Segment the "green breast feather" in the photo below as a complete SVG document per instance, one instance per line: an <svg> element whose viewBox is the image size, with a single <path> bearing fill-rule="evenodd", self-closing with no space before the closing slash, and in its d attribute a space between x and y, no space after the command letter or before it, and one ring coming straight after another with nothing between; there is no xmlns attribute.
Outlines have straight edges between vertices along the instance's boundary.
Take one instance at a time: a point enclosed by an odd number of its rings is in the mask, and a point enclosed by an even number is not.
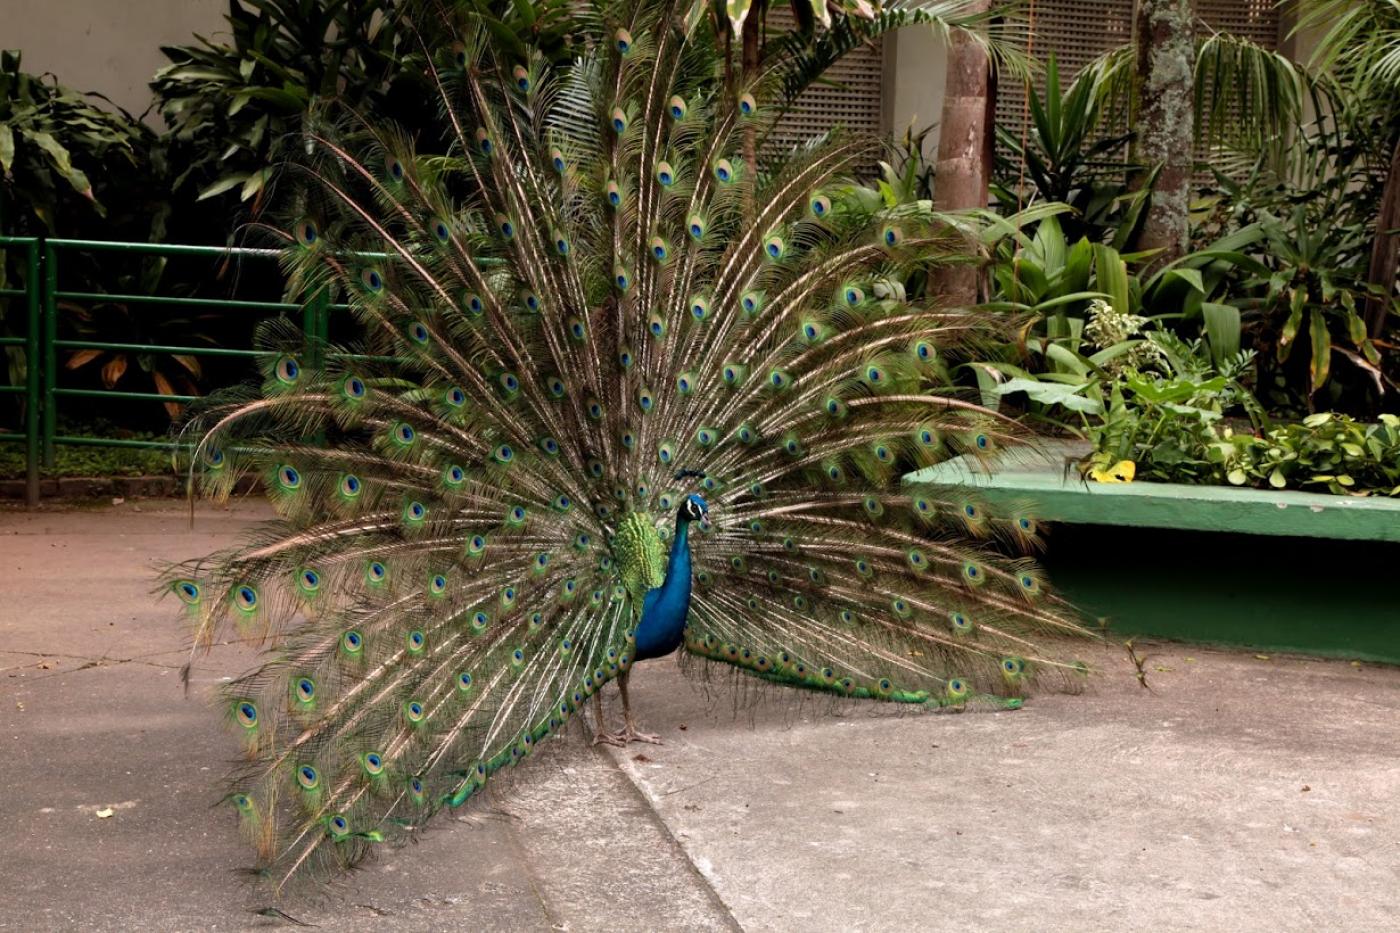
<svg viewBox="0 0 1400 933"><path fill-rule="evenodd" d="M651 589L661 586L665 572L665 553L652 516L646 512L628 512L620 522L615 537L614 554L623 584L629 595L635 612L640 613L643 596Z"/></svg>

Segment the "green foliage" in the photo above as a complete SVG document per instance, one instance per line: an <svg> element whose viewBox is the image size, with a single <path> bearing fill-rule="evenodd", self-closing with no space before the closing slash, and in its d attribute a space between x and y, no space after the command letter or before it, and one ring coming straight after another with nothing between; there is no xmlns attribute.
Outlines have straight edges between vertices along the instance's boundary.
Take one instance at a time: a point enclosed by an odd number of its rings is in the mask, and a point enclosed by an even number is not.
<svg viewBox="0 0 1400 933"><path fill-rule="evenodd" d="M790 31L770 30L763 48L766 63L777 66L783 101L791 104L808 86L821 81L826 71L845 54L900 27L923 27L932 30L946 42L956 29L983 47L1002 74L1019 78L1028 74L1030 65L1020 50L1019 30L1023 24L1013 7L998 5L986 10L971 0L889 0L871 5L863 0L844 0L830 5L839 8L839 15L831 16L827 3L816 0L793 0L792 7L799 29ZM750 3L739 0L746 17ZM767 4L760 6L758 15L766 17Z"/></svg>
<svg viewBox="0 0 1400 933"><path fill-rule="evenodd" d="M1046 358L1055 368L1038 375L1026 371L996 385L999 396L1025 396L1039 413L1075 419L1094 450L1082 466L1086 474L1112 473L1114 466L1130 460L1138 480L1322 491L1338 494L1400 495L1400 418L1385 413L1378 424L1365 424L1335 413L1314 414L1299 422L1274 424L1246 386L1255 356L1251 350L1223 356L1202 340L1185 341L1135 315L1121 314L1106 301L1094 301L1081 339L1092 355L1085 356L1060 344L1047 344Z"/></svg>
<svg viewBox="0 0 1400 933"><path fill-rule="evenodd" d="M1375 211L1384 179L1366 135L1376 128L1346 127L1333 115L1315 121L1295 147L1288 171L1276 174L1260 158L1242 179L1219 176L1220 191L1201 230L1230 226L1257 229L1263 236L1250 246L1256 261L1233 290L1244 316L1243 330L1246 341L1259 351L1261 395L1279 411L1305 411L1331 407L1374 412L1400 377L1400 361L1369 333L1363 316L1369 296L1400 310L1400 300L1367 281Z"/></svg>
<svg viewBox="0 0 1400 933"><path fill-rule="evenodd" d="M22 72L19 51L0 51L0 186L5 204L5 233L23 235L71 233L76 225L91 218L108 218L116 194L119 200L125 193L120 183L130 181L133 173L147 170L154 134L127 112L102 108L84 96L60 85L50 75L40 76Z"/></svg>
<svg viewBox="0 0 1400 933"><path fill-rule="evenodd" d="M405 106L399 117L412 129L415 96L421 109L423 94L414 94L415 77L407 65L415 44L401 25L402 2L356 3L345 0L229 0L227 38L218 41L196 35L197 44L161 48L172 63L158 71L152 83L160 113L170 128L171 162L181 168L172 184L173 190L202 200L219 197L247 202L259 196L302 131L315 125L331 102L338 100L371 115L388 113L392 103Z"/></svg>
<svg viewBox="0 0 1400 933"><path fill-rule="evenodd" d="M219 345L220 316L212 313L171 315L133 308L125 302L103 301L86 306L63 302L59 305L66 336L84 341L165 346L215 346ZM104 390L120 389L172 396L201 394L199 383L204 375L199 356L122 350L78 349L69 352L62 362L64 370L94 372ZM177 401L162 403L172 422L179 421L183 412L183 404Z"/></svg>
<svg viewBox="0 0 1400 933"><path fill-rule="evenodd" d="M1379 423L1367 424L1336 413L1321 413L1254 432L1202 414L1210 411L1182 403L1162 404L1155 397L1170 397L1179 386L1144 383L1128 388L1107 415L1109 427L1094 433L1098 445L1085 468L1100 469L1127 459L1136 463L1137 478L1169 482L1243 486L1280 490L1287 489L1347 495L1400 495L1400 416L1381 414ZM1209 400L1214 387L1201 385L1186 387L1198 398Z"/></svg>
<svg viewBox="0 0 1400 933"><path fill-rule="evenodd" d="M1130 134L1104 132L1101 105L1100 75L1090 69L1082 72L1062 95L1059 66L1053 54L1045 67L1045 94L1028 93L1029 122L1024 139L1000 126L996 130L1002 153L998 160L997 196L1005 205L1027 199L1024 188L1028 185L1035 200L1067 204L1073 211L1063 221L1070 239L1111 240L1116 247L1124 247L1137 229L1156 171L1145 176L1126 159Z"/></svg>
<svg viewBox="0 0 1400 933"><path fill-rule="evenodd" d="M124 110L103 108L86 96L58 84L52 76L24 73L19 51L0 51L0 233L15 236L58 236L142 240L162 237L169 208L161 189L163 153L154 132ZM0 250L0 287L24 287L24 252ZM0 335L13 336L23 332L24 299L0 299ZM23 381L25 365L21 348L7 346L4 377L13 385ZM70 286L83 289L88 283L79 277Z"/></svg>
<svg viewBox="0 0 1400 933"><path fill-rule="evenodd" d="M51 467L40 466L40 474L45 477L87 477L165 475L178 474L170 451L154 448L75 446L60 445L55 448L55 464ZM64 424L62 432L83 436L108 437L116 436L126 440L158 441L167 439L148 433L127 431L109 423L99 422L87 424ZM25 450L22 444L0 444L0 479L23 479L26 474Z"/></svg>
<svg viewBox="0 0 1400 933"><path fill-rule="evenodd" d="M1192 73L1194 136L1198 152L1206 152L1213 166L1237 153L1248 153L1250 162L1261 156L1271 167L1286 163L1293 140L1291 134L1311 106L1317 113L1326 108L1329 89L1307 70L1284 55L1227 32L1199 30ZM1078 79L1092 84L1103 132L1117 131L1136 124L1138 103L1132 95L1136 69L1136 47L1130 43L1111 50L1084 68Z"/></svg>
<svg viewBox="0 0 1400 933"><path fill-rule="evenodd" d="M1029 315L1027 337L1057 343L1077 353L1083 349L1081 337L1090 308L1095 301L1107 302L1117 313L1170 321L1189 336L1204 335L1217 361L1238 352L1241 341L1240 311L1226 301L1242 275L1267 273L1267 268L1244 252L1265 238L1262 226L1250 224L1143 277L1136 272L1145 254L1126 254L1085 237L1072 242L1061 225L1067 210L1041 217L1027 234L1023 217L1013 218L1006 234L993 241L990 273L995 298L985 308Z"/></svg>

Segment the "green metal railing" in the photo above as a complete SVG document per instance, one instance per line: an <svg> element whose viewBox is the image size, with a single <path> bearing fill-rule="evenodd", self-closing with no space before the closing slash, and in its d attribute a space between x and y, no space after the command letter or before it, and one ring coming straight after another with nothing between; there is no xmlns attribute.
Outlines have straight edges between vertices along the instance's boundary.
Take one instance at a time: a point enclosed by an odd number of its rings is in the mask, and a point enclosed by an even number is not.
<svg viewBox="0 0 1400 933"><path fill-rule="evenodd" d="M26 328L24 337L6 337L0 334L0 346L20 346L24 347L25 377L24 386L0 386L0 394L24 394L25 423L22 437L26 446L26 499L32 505L37 503L39 494L39 435L41 402L40 387L40 317L41 299L40 280L41 258L39 242L33 239L0 236L0 250L22 249L25 257L24 289L0 288L0 298L25 298Z"/></svg>
<svg viewBox="0 0 1400 933"><path fill-rule="evenodd" d="M0 346L23 346L26 378L23 386L0 386L0 394L24 394L23 432L0 434L0 441L24 442L26 454L26 500L32 505L40 501L40 466L53 466L58 445L172 449L182 446L176 441L57 434L60 402L71 399L125 400L135 402L188 403L198 396L122 390L60 387L58 383L59 352L103 351L251 360L261 354L252 348L135 343L106 340L59 338L63 303L117 302L158 311L202 309L239 314L283 314L300 311L306 340L305 363L320 366L328 342L329 314L347 306L331 304L324 289L300 303L64 290L60 285L60 268L66 253L249 260L276 260L277 250L105 241L0 237L0 250L24 250L26 274L23 288L0 288L0 299L24 298L27 313L24 337L0 337Z"/></svg>

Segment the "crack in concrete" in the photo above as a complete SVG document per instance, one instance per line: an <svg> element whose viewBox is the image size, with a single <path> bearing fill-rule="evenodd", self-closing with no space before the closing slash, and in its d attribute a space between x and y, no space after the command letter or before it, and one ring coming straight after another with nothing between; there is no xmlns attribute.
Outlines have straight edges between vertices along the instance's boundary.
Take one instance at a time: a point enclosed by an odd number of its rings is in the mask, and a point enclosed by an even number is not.
<svg viewBox="0 0 1400 933"><path fill-rule="evenodd" d="M119 658L104 655L97 657L86 655L16 649L5 649L4 653L45 659L54 658L83 661L81 665L60 671L56 670L32 679L37 680L57 674L70 673L105 667L114 667L131 663L142 664L160 669L179 670L185 665L162 664L148 659L174 654L189 654L189 648L165 649ZM207 650L234 645L243 645L255 643L253 639L231 639L211 644ZM0 673L36 667L37 663L23 663L0 668Z"/></svg>

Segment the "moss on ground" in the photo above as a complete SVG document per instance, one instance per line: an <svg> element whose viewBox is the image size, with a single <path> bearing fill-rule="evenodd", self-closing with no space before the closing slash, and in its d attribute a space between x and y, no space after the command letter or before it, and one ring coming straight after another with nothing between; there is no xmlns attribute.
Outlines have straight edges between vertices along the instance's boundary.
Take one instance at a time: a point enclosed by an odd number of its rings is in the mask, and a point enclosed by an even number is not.
<svg viewBox="0 0 1400 933"><path fill-rule="evenodd" d="M170 451L157 449L58 446L55 451L55 466L41 468L41 477L94 476L174 475ZM0 443L0 479L23 479L26 474L25 452L23 443ZM155 440L151 436L131 439Z"/></svg>

